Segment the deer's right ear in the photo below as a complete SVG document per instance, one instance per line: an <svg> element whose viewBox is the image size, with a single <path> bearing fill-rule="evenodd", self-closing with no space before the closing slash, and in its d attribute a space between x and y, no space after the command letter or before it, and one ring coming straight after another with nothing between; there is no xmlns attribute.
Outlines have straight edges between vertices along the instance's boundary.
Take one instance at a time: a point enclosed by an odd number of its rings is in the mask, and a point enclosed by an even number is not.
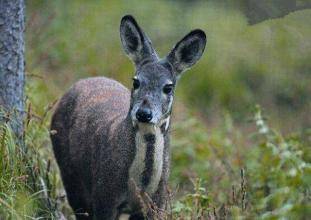
<svg viewBox="0 0 311 220"><path fill-rule="evenodd" d="M149 59L156 59L157 57L156 53L153 48L150 40L144 33L139 26L134 18L130 15L127 15L122 18L120 26L120 35L123 48L125 52L137 66L138 65L144 60Z"/></svg>
<svg viewBox="0 0 311 220"><path fill-rule="evenodd" d="M166 58L167 62L169 62L175 71L178 75L188 69L196 63L201 57L204 51L206 43L206 36L204 32L201 30L197 29L192 31L188 34L181 40L177 43L173 49Z"/></svg>

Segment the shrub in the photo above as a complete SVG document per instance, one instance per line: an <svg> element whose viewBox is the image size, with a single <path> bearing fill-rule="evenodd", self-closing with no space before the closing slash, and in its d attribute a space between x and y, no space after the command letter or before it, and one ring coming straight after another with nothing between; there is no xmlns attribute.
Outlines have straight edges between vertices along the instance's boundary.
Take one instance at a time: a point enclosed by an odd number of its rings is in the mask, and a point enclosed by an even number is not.
<svg viewBox="0 0 311 220"><path fill-rule="evenodd" d="M193 167L192 163L197 163L202 168L195 171L200 173L197 180L194 183L194 193L186 194L176 201L174 205L173 212L176 219L223 218L239 218L243 217L247 218L278 219L306 219L311 213L310 187L311 177L310 150L302 138L296 134L289 135L285 137L268 126L262 115L261 109L257 107L255 112L254 121L257 127L257 131L252 135L253 143L251 147L247 146L232 146L238 148L244 148L243 157L244 158L243 165L240 166L231 162L238 158L234 158L225 162L215 158L215 155L207 154L202 151L194 153L194 158L188 165L187 162L182 163L183 169ZM217 148L223 148L225 156L222 157L225 161L227 156L236 157L230 150L226 152L227 139L223 137L223 144ZM199 159L204 157L208 164L222 164L223 167L216 165L204 166L203 160ZM223 168L230 174L222 178ZM180 167L179 161L174 160L175 166ZM213 148L213 146L209 145L205 148ZM213 174L205 174L211 171ZM191 148L196 145L192 143ZM183 150L187 153L187 148ZM198 141L197 145L202 144ZM232 144L237 141L231 141ZM215 181L218 177L220 180ZM240 172L236 171L240 168ZM205 143L212 143L208 141Z"/></svg>

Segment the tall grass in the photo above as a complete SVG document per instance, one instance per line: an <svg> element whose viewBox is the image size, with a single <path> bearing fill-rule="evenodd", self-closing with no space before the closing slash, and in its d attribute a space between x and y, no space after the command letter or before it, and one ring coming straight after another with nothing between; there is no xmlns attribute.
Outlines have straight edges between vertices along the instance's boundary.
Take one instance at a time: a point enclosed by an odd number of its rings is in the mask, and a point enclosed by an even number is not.
<svg viewBox="0 0 311 220"><path fill-rule="evenodd" d="M181 185L187 183L187 178L191 180L194 189L193 193L187 193L175 202L174 208L175 218L182 218L186 216L190 219L241 218L252 219L256 218L271 219L307 219L311 212L310 187L311 177L311 158L310 143L304 141L300 134L292 134L285 137L268 125L262 114L261 108L257 107L252 122L256 126L256 130L248 134L240 135L240 131L230 125L230 119L221 133L213 136L213 133L218 133L221 129L213 132L209 135L203 133L202 127L198 128L199 122L186 122L187 129L178 128L178 135L175 139L173 153L173 181L182 189L186 189ZM184 136L189 127L193 132L189 141L189 136ZM188 192L190 184L185 184ZM245 139L250 141L245 144Z"/></svg>
<svg viewBox="0 0 311 220"><path fill-rule="evenodd" d="M7 124L1 124L0 131L0 153L1 157L0 164L0 214L1 218L8 219L12 218L17 219L25 218L28 216L33 216L39 208L38 195L35 189L34 185L37 181L33 182L33 177L31 171L31 164L25 152L22 151L22 147L17 144L18 139L14 137L14 134L11 129Z"/></svg>
<svg viewBox="0 0 311 220"><path fill-rule="evenodd" d="M1 122L0 127L0 219L52 219L61 215L59 211L62 208L57 205L61 198L58 198L61 193L58 188L61 183L59 175L57 171L51 150L48 125L49 124L48 115L50 109L48 106L42 115L38 115L28 100L28 109L24 125L24 134L23 141L17 138L7 122ZM3 117L9 119L7 113L1 112Z"/></svg>
<svg viewBox="0 0 311 220"><path fill-rule="evenodd" d="M311 175L311 162L310 144L298 133L284 137L268 125L262 114L261 108L257 108L250 123L254 124L253 131L242 134L240 130L234 127L230 115L226 115L223 125L209 132L204 123L196 118L191 111L185 111L174 120L172 131L172 174L170 180L168 209L158 215L165 219L187 219L252 218L275 219L283 218L296 219L305 219L310 215L311 207L310 187ZM66 201L58 170L51 149L48 125L53 102L37 103L41 107L37 110L36 104L30 104L32 99L39 100L45 96L44 82L39 80L33 80L27 85L28 97L28 103L27 118L25 122L25 139L26 151L22 151L9 126L5 123L1 123L0 140L0 154L2 159L0 163L0 217L6 219L56 219L62 217L73 218L73 214ZM37 113L44 109L43 113Z"/></svg>
<svg viewBox="0 0 311 220"><path fill-rule="evenodd" d="M182 77L177 93L172 130L172 168L170 182L170 207L161 215L167 219L242 219L306 219L311 215L310 186L311 180L310 123L309 110L311 104L310 54L310 9L293 13L281 19L269 20L254 26L248 26L244 15L236 9L215 4L210 1L197 1L191 4L177 1L59 1L39 1L29 0L27 4L26 56L27 62L27 104L24 135L25 149L21 147L7 123L0 123L0 219L56 219L64 216L72 220L73 214L66 201L60 177L51 148L49 137L49 125L52 106L60 95L78 78L102 75L114 78L128 86L134 70L131 63L124 55L120 46L118 29L120 17L125 14L132 13L150 36L161 56L165 55L177 40L193 28L201 28L207 32L208 43L205 55L196 67ZM267 121L258 107L253 110L256 103L261 104L270 116ZM288 131L285 136L280 130Z"/></svg>

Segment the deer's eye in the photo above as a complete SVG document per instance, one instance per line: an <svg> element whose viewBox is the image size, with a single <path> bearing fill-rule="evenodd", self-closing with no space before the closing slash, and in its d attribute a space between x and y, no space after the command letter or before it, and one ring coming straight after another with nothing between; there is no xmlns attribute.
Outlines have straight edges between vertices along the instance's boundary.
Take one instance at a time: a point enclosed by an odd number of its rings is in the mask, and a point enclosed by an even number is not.
<svg viewBox="0 0 311 220"><path fill-rule="evenodd" d="M140 85L140 84L139 80L134 78L133 81L133 86L134 90L138 89Z"/></svg>
<svg viewBox="0 0 311 220"><path fill-rule="evenodd" d="M166 94L171 94L173 90L173 84L168 84L163 87L163 92Z"/></svg>

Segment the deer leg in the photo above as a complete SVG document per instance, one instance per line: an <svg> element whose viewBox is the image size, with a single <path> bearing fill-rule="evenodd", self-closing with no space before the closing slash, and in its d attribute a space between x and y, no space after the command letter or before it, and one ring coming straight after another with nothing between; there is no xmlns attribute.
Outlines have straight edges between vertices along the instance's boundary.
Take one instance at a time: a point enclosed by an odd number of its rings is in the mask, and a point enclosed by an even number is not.
<svg viewBox="0 0 311 220"><path fill-rule="evenodd" d="M92 219L92 214L90 205L86 200L84 191L86 190L81 182L82 181L78 179L76 175L63 175L63 181L66 191L68 201L73 210L75 215L77 219Z"/></svg>

